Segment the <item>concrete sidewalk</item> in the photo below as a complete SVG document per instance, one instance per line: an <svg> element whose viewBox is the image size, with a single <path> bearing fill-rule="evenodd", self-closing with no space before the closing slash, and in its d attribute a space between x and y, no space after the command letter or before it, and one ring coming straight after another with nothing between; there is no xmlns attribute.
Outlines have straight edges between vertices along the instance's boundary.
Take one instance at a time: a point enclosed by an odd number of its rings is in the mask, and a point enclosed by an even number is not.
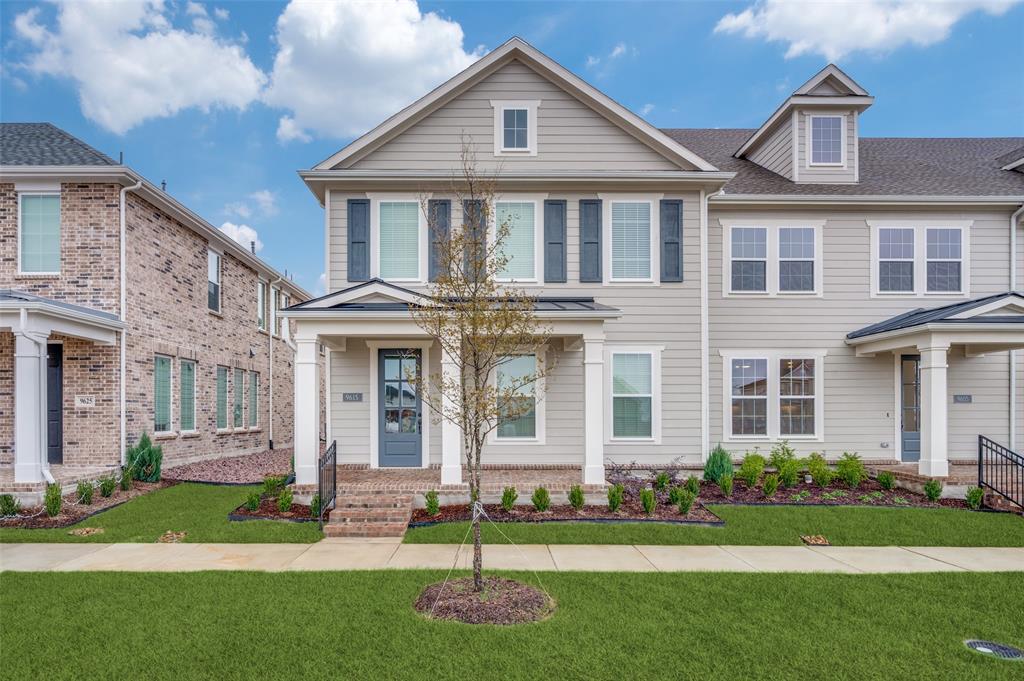
<svg viewBox="0 0 1024 681"><path fill-rule="evenodd" d="M962 571L1024 571L1024 548L731 546L537 545L484 545L484 560L488 569L556 571L682 572L687 571L751 572L890 573ZM472 547L434 544L401 544L397 540L329 539L309 544L0 544L0 570L23 571L183 571L220 570L284 571L410 569L448 569L454 564L462 570L471 567Z"/></svg>

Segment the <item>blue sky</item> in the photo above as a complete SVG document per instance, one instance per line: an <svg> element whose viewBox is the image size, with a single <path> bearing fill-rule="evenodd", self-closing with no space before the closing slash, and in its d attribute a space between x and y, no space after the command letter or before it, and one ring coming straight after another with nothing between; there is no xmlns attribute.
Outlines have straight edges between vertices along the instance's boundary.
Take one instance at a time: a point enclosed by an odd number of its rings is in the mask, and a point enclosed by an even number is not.
<svg viewBox="0 0 1024 681"><path fill-rule="evenodd" d="M877 97L860 123L865 136L1024 136L1024 69L1020 65L1020 37L1024 32L1024 4L1018 0L860 0L856 3L755 0L744 2L415 2L333 5L328 3L155 1L127 4L80 2L68 5L6 1L0 4L0 118L4 121L51 121L116 158L123 150L127 162L215 224L262 243L260 255L315 292L323 269L322 210L296 175L511 36L517 34L659 127L757 127L792 90L832 59Z"/></svg>

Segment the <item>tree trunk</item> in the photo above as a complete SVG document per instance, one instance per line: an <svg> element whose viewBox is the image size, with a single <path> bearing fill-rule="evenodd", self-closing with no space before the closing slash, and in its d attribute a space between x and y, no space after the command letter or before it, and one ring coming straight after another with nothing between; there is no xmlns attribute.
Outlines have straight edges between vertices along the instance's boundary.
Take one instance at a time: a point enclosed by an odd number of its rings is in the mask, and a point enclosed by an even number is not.
<svg viewBox="0 0 1024 681"><path fill-rule="evenodd" d="M473 566L473 574L474 590L477 592L483 592L482 569L481 532L479 516L475 516L473 522L473 539L474 543Z"/></svg>

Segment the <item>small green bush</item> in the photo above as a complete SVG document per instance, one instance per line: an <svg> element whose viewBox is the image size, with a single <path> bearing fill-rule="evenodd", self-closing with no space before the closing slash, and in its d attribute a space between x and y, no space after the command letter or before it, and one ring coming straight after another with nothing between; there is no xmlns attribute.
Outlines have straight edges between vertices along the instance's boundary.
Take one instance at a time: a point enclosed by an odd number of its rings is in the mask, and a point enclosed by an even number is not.
<svg viewBox="0 0 1024 681"><path fill-rule="evenodd" d="M616 484L608 489L607 493L609 510L614 513L618 511L623 502L624 496L624 488L622 484Z"/></svg>
<svg viewBox="0 0 1024 681"><path fill-rule="evenodd" d="M319 493L314 493L311 499L310 506L310 514L312 518L319 518L320 508L320 497Z"/></svg>
<svg viewBox="0 0 1024 681"><path fill-rule="evenodd" d="M568 495L568 500L573 509L578 511L583 508L585 501L584 494L580 485L573 485Z"/></svg>
<svg viewBox="0 0 1024 681"><path fill-rule="evenodd" d="M778 470L778 476L781 486L788 488L794 486L798 483L801 466L801 461L794 458L790 458L781 460Z"/></svg>
<svg viewBox="0 0 1024 681"><path fill-rule="evenodd" d="M900 496L893 496L892 502L897 505L905 505L909 504L909 500L904 497Z"/></svg>
<svg viewBox="0 0 1024 681"><path fill-rule="evenodd" d="M62 504L61 487L57 484L47 484L44 496L44 505L47 516L52 517L59 515Z"/></svg>
<svg viewBox="0 0 1024 681"><path fill-rule="evenodd" d="M828 492L821 495L821 499L829 501L841 499L848 497L849 494L846 490L839 489Z"/></svg>
<svg viewBox="0 0 1024 681"><path fill-rule="evenodd" d="M765 468L766 462L765 458L759 454L755 453L748 453L744 458L736 475L739 479L743 480L748 488L755 488Z"/></svg>
<svg viewBox="0 0 1024 681"><path fill-rule="evenodd" d="M434 516L438 515L440 510L439 503L439 496L437 490L428 490L425 495L425 505L426 511L430 516Z"/></svg>
<svg viewBox="0 0 1024 681"><path fill-rule="evenodd" d="M132 480L134 479L134 472L129 464L122 467L121 474L119 481L119 486L122 491L127 491L131 489Z"/></svg>
<svg viewBox="0 0 1024 681"><path fill-rule="evenodd" d="M835 474L821 454L814 452L809 458L807 463L808 471L812 477L814 483L820 487L825 488L829 486L835 477Z"/></svg>
<svg viewBox="0 0 1024 681"><path fill-rule="evenodd" d="M941 495L943 488L942 484L938 480L930 479L924 485L924 491L925 495L930 502L937 502Z"/></svg>
<svg viewBox="0 0 1024 681"><path fill-rule="evenodd" d="M966 492L966 501L969 507L974 510L980 509L983 501L983 489L972 485Z"/></svg>
<svg viewBox="0 0 1024 681"><path fill-rule="evenodd" d="M283 513L289 511L293 502L293 492L289 489L284 489L278 494L277 503L279 511Z"/></svg>
<svg viewBox="0 0 1024 681"><path fill-rule="evenodd" d="M285 476L265 476L263 482L263 488L262 492L264 496L273 497L277 496L284 487Z"/></svg>
<svg viewBox="0 0 1024 681"><path fill-rule="evenodd" d="M115 478L111 475L103 478L100 481L100 490L101 496L106 498L111 496L117 485Z"/></svg>
<svg viewBox="0 0 1024 681"><path fill-rule="evenodd" d="M694 494L694 496L699 495L700 489L700 481L698 477L692 475L686 480L685 485L686 489Z"/></svg>
<svg viewBox="0 0 1024 681"><path fill-rule="evenodd" d="M773 473L765 476L763 483L763 490L765 497L769 498L774 497L778 489L780 481L778 474Z"/></svg>
<svg viewBox="0 0 1024 681"><path fill-rule="evenodd" d="M800 502L807 500L811 495L808 490L803 490L799 492L790 496L791 501Z"/></svg>
<svg viewBox="0 0 1024 681"><path fill-rule="evenodd" d="M849 487L855 489L859 487L868 477L867 471L863 463L858 455L854 453L844 452L836 467L837 476Z"/></svg>
<svg viewBox="0 0 1024 681"><path fill-rule="evenodd" d="M93 487L91 483L86 481L82 481L77 484L76 495L78 502L84 505L91 505L93 498Z"/></svg>
<svg viewBox="0 0 1024 681"><path fill-rule="evenodd" d="M258 491L253 491L247 495L244 505L246 509L252 512L256 511L260 507L261 496Z"/></svg>
<svg viewBox="0 0 1024 681"><path fill-rule="evenodd" d="M733 473L733 467L730 453L719 444L714 449L709 456L704 468L704 479L716 483L718 483L721 476Z"/></svg>
<svg viewBox="0 0 1024 681"><path fill-rule="evenodd" d="M640 499L643 510L648 515L652 515L656 507L656 499L655 490L648 488L640 490Z"/></svg>
<svg viewBox="0 0 1024 681"><path fill-rule="evenodd" d="M718 484L724 496L731 497L733 489L733 474L725 474L719 478Z"/></svg>
<svg viewBox="0 0 1024 681"><path fill-rule="evenodd" d="M883 471L878 474L877 479L878 482L884 490L891 490L895 488L896 484L896 479L894 474L889 471Z"/></svg>
<svg viewBox="0 0 1024 681"><path fill-rule="evenodd" d="M680 499L682 494L687 491L686 487L682 486L673 486L669 491L668 500L671 505L677 505Z"/></svg>
<svg viewBox="0 0 1024 681"><path fill-rule="evenodd" d="M517 489L513 486L508 486L503 489L501 504L502 508L507 512L511 512L518 497Z"/></svg>
<svg viewBox="0 0 1024 681"><path fill-rule="evenodd" d="M157 445L153 445L148 435L143 433L137 445L128 449L126 460L133 474L134 479L146 482L158 482L161 476L162 456L162 448Z"/></svg>
<svg viewBox="0 0 1024 681"><path fill-rule="evenodd" d="M671 481L671 476L666 472L659 472L655 478L654 484L655 488L658 492L662 492L667 488Z"/></svg>
<svg viewBox="0 0 1024 681"><path fill-rule="evenodd" d="M775 444L770 451L769 463L776 471L780 472L787 461L791 461L795 459L795 450L789 445L788 441L784 440Z"/></svg>
<svg viewBox="0 0 1024 681"><path fill-rule="evenodd" d="M541 486L536 488L533 493L531 499L533 505L536 511L540 512L544 512L548 510L550 506L550 496L549 492L545 487Z"/></svg>
<svg viewBox="0 0 1024 681"><path fill-rule="evenodd" d="M695 501L696 497L692 492L684 489L675 503L680 514L685 516L689 513Z"/></svg>
<svg viewBox="0 0 1024 681"><path fill-rule="evenodd" d="M16 516L20 509L20 504L14 496L10 494L0 495L0 516Z"/></svg>

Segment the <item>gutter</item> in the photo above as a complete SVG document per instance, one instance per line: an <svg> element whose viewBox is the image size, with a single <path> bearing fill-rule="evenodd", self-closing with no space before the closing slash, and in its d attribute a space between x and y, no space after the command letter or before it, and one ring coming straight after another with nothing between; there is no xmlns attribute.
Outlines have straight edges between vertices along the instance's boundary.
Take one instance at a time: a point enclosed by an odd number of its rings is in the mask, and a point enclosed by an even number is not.
<svg viewBox="0 0 1024 681"><path fill-rule="evenodd" d="M119 357L119 445L121 466L125 466L126 460L126 362L126 279L126 194L142 187L143 182L140 178L134 185L121 188L119 195L119 272L120 276L119 307L119 318L123 326L119 333L120 342Z"/></svg>
<svg viewBox="0 0 1024 681"><path fill-rule="evenodd" d="M1017 452L1017 430L1016 426L1017 410L1017 353L1014 349L1009 354L1009 448ZM1017 290L1017 221L1024 212L1024 202L1020 207L1011 215L1009 223L1010 235L1009 243L1010 243L1009 279L1011 292Z"/></svg>

